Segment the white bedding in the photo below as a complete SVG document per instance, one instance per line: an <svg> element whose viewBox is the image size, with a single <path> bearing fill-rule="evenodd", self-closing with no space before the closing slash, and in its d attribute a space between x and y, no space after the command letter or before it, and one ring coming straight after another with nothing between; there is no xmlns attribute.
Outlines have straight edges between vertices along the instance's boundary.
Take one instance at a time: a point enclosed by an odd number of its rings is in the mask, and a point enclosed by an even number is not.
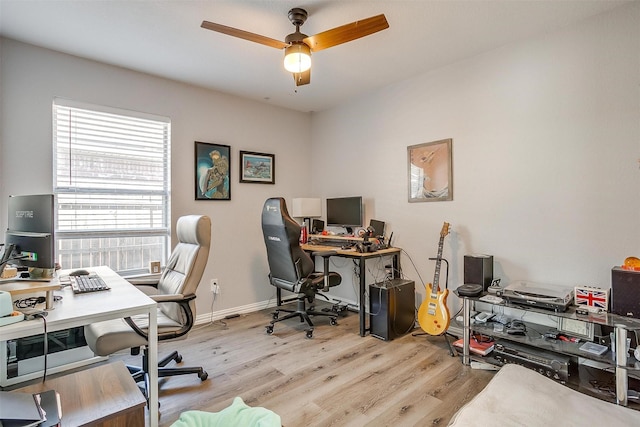
<svg viewBox="0 0 640 427"><path fill-rule="evenodd" d="M566 427L570 426L583 427L592 425L621 426L640 426L640 412L591 397L571 389L527 368L517 365L507 365L502 368L482 391L454 415L449 424L453 427L482 426L542 426L546 427L559 426Z"/></svg>

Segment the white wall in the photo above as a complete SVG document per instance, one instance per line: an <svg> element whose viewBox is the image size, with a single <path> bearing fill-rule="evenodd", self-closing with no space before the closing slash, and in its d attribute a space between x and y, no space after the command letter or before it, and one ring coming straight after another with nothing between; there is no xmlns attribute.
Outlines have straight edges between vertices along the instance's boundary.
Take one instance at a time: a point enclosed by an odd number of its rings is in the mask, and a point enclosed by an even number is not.
<svg viewBox="0 0 640 427"><path fill-rule="evenodd" d="M569 286L583 284L610 287L610 267L621 264L626 256L640 256L640 15L640 4L634 4L525 43L508 46L400 83L336 109L312 115L313 174L315 195L325 197L363 195L367 202L367 217L387 221L397 246L401 246L414 261L422 281L404 253L402 263L405 274L417 283L433 281L434 263L427 258L436 256L439 234L444 220L452 224L452 233L445 239L444 256L451 262L450 290L463 282L463 255L473 253L493 254L495 261L495 275L505 283L520 279ZM447 138L453 138L453 202L408 203L407 146ZM339 290L346 299L356 299L347 287ZM449 304L458 307L455 295ZM340 269L349 276L351 268Z"/></svg>
<svg viewBox="0 0 640 427"><path fill-rule="evenodd" d="M221 286L220 298L215 302L214 311L229 310L266 301L275 295L275 289L268 284L266 258L260 225L261 209L265 199L274 196L282 196L288 199L304 196L311 184L309 171L310 137L310 118L308 114L294 112L151 76L74 57L10 40L4 39L1 46L0 69L1 118L0 123L0 226L6 230L6 202L8 194L32 194L52 191L52 164L51 107L53 98L57 97L162 115L172 118L172 217L174 224L179 216L192 213L209 215L212 220L212 249L203 284L198 291L198 313L211 312L211 296L208 284L210 278L218 278ZM232 149L231 166L231 201L194 201L194 144L195 140L230 145ZM239 184L238 179L238 150L272 153L276 156L276 185Z"/></svg>

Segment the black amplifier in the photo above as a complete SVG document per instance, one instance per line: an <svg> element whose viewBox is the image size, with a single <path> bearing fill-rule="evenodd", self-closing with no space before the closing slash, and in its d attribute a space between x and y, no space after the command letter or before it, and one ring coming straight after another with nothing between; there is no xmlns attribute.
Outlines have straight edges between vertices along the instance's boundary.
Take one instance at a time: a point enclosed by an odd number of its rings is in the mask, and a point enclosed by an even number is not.
<svg viewBox="0 0 640 427"><path fill-rule="evenodd" d="M497 360L503 364L517 364L534 370L550 378L563 383L568 380L572 366L570 357L556 353L518 344L510 341L503 340L496 342L492 356Z"/></svg>

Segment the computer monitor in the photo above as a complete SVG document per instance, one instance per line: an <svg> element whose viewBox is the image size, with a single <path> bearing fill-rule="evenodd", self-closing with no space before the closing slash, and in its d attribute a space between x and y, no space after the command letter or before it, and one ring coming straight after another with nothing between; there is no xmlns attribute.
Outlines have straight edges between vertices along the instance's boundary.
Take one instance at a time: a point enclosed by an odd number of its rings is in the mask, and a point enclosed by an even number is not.
<svg viewBox="0 0 640 427"><path fill-rule="evenodd" d="M13 254L16 264L24 266L45 269L55 269L55 254L54 231L55 227L54 216L54 196L50 194L41 195L9 196L8 207L8 227L5 233L5 244L7 248L11 245L16 245Z"/></svg>
<svg viewBox="0 0 640 427"><path fill-rule="evenodd" d="M348 233L353 233L353 227L361 227L363 224L363 211L362 196L355 196L353 197L331 198L327 198L326 203L327 225L332 226L345 227Z"/></svg>

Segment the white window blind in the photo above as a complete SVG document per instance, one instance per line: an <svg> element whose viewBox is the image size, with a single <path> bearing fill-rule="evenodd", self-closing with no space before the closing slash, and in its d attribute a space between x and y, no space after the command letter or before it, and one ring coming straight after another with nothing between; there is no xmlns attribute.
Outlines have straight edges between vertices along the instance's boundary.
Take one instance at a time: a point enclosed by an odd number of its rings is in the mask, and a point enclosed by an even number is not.
<svg viewBox="0 0 640 427"><path fill-rule="evenodd" d="M147 271L149 261L166 261L170 232L170 120L160 117L55 99L53 107L54 185L57 209L56 229L57 257L63 269L107 265L118 272L130 274Z"/></svg>

